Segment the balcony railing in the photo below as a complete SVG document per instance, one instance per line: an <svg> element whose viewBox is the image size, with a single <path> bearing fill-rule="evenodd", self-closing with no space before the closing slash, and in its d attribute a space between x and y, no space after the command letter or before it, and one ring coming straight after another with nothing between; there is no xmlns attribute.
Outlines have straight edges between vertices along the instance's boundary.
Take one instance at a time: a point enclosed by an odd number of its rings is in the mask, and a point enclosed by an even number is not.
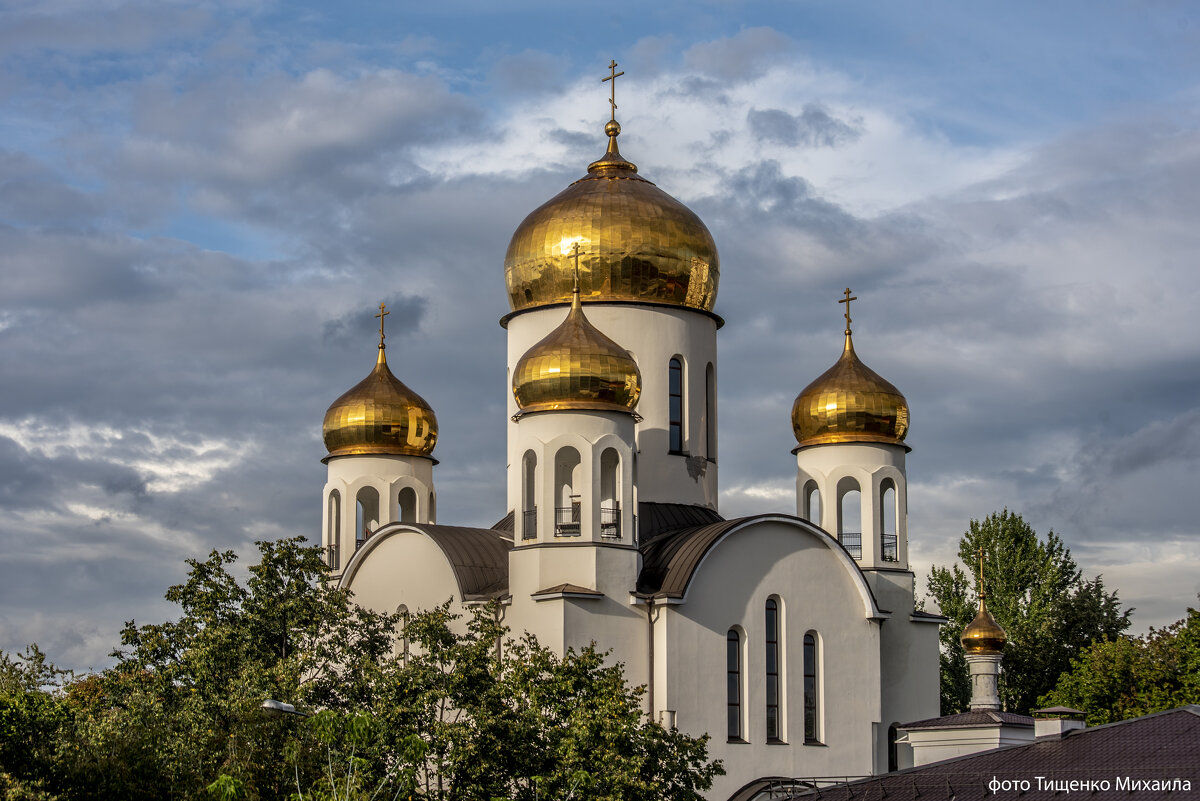
<svg viewBox="0 0 1200 801"><path fill-rule="evenodd" d="M861 532L843 532L840 536L840 541L849 554L856 560L860 560L862 555Z"/></svg>
<svg viewBox="0 0 1200 801"><path fill-rule="evenodd" d="M882 537L882 561L891 562L898 562L898 543L896 534L884 534Z"/></svg>
<svg viewBox="0 0 1200 801"><path fill-rule="evenodd" d="M537 518L537 507L534 506L523 511L522 526L522 539L527 540L536 538Z"/></svg>
<svg viewBox="0 0 1200 801"><path fill-rule="evenodd" d="M601 506L600 513L601 517L600 524L600 534L602 538L613 539L620 539L621 535L621 519L619 503L614 503L609 506Z"/></svg>
<svg viewBox="0 0 1200 801"><path fill-rule="evenodd" d="M555 537L575 537L581 535L581 506L578 502L566 507L556 507L555 532Z"/></svg>
<svg viewBox="0 0 1200 801"><path fill-rule="evenodd" d="M335 571L340 568L339 550L337 545L330 545L326 547L325 561L329 569Z"/></svg>

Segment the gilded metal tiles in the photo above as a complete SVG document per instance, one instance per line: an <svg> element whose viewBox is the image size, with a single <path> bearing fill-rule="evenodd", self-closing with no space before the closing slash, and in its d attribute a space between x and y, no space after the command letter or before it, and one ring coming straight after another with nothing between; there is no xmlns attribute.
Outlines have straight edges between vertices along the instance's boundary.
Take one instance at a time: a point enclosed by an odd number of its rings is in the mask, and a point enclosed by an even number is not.
<svg viewBox="0 0 1200 801"><path fill-rule="evenodd" d="M1001 653L1007 640L1006 633L986 608L984 600L980 597L979 610L975 617L964 630L961 639L965 651L970 654Z"/></svg>
<svg viewBox="0 0 1200 801"><path fill-rule="evenodd" d="M640 392L640 373L633 357L619 345L594 327L585 317L576 295L571 309L563 323L530 349L518 362L513 374L513 393L522 412L564 409L599 409L630 410L636 405Z"/></svg>
<svg viewBox="0 0 1200 801"><path fill-rule="evenodd" d="M863 441L902 442L907 432L909 420L907 402L899 390L862 363L854 351L851 338L847 334L844 352L838 362L801 392L793 405L792 420L794 433L801 446L829 443Z"/></svg>
<svg viewBox="0 0 1200 801"><path fill-rule="evenodd" d="M323 427L324 441L330 456L364 454L431 455L437 441L437 420L427 402L397 379L387 366L384 349L380 347L376 367L368 376L336 400L326 412Z"/></svg>
<svg viewBox="0 0 1200 801"><path fill-rule="evenodd" d="M527 216L512 237L505 260L506 282L511 309L518 310L571 300L574 268L569 257L573 243L580 244L580 279L583 300L621 300L663 303L712 311L719 283L719 261L713 237L700 219L685 206L636 173L636 167L622 158L616 147L617 123L609 122L610 144L605 157L589 166L588 174Z"/></svg>

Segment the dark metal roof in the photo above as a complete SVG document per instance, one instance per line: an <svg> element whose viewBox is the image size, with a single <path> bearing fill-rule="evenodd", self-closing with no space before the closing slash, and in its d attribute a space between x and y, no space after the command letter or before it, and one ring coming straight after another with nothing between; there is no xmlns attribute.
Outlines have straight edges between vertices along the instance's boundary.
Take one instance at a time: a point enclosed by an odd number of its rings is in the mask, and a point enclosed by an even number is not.
<svg viewBox="0 0 1200 801"><path fill-rule="evenodd" d="M564 583L539 590L533 593L531 597L537 598L547 596L581 596L602 598L604 594L596 590L569 583Z"/></svg>
<svg viewBox="0 0 1200 801"><path fill-rule="evenodd" d="M515 516L514 511L510 510L504 517L492 526L490 528L503 534L507 535L507 539L512 539L515 529Z"/></svg>
<svg viewBox="0 0 1200 801"><path fill-rule="evenodd" d="M685 528L692 528L722 521L722 517L714 510L706 507L694 505L648 502L640 502L637 509L639 538L642 543L647 543L661 534Z"/></svg>
<svg viewBox="0 0 1200 801"><path fill-rule="evenodd" d="M926 619L932 622L948 622L948 618L942 615L918 609L914 609L911 613L912 617L917 618Z"/></svg>
<svg viewBox="0 0 1200 801"><path fill-rule="evenodd" d="M901 725L896 728L907 730L977 727L993 727L997 725L1008 725L1034 727L1034 718L1014 713L991 710L982 710L967 712L927 719Z"/></svg>
<svg viewBox="0 0 1200 801"><path fill-rule="evenodd" d="M995 798L1034 801L1075 797L1059 788L1058 782L1109 782L1108 788L1099 792L1078 791L1084 796L1129 799L1195 798L1200 788L1200 707L1193 705L1093 728L1072 730L1059 737L1043 737L1029 743L982 752L828 788L790 797L828 801L909 801L954 798L958 801L981 801ZM995 791L988 789L992 780L1027 782L1027 788ZM1177 779L1190 781L1191 791L1163 789L1152 783Z"/></svg>
<svg viewBox="0 0 1200 801"><path fill-rule="evenodd" d="M404 530L416 530L428 536L443 552L452 567L462 601L487 600L505 595L508 588L508 553L513 544L500 530L416 523L392 523L382 527L374 533L353 557L343 578L343 582L352 577L366 553L392 534Z"/></svg>

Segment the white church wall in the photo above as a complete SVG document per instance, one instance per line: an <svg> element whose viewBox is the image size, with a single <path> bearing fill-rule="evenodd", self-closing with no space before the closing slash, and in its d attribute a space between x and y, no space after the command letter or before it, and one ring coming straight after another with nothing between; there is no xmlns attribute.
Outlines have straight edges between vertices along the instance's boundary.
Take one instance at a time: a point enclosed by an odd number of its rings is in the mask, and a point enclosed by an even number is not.
<svg viewBox="0 0 1200 801"><path fill-rule="evenodd" d="M752 778L765 775L806 776L869 774L873 767L872 725L880 721L879 624L867 618L860 576L818 536L788 524L768 520L737 531L714 547L700 566L684 602L664 609L662 653L655 656L659 683L655 706L675 712L679 727L693 734L710 733L710 755L724 760L731 772L715 785L711 797L721 799ZM781 706L784 744L766 744L765 604L774 595L781 601ZM726 636L732 625L745 630L745 744L727 742ZM811 630L818 634L820 744L804 744L803 638Z"/></svg>
<svg viewBox="0 0 1200 801"><path fill-rule="evenodd" d="M453 569L440 547L424 534L415 530L398 527L380 532L370 539L357 557L347 565L340 584L354 592L354 601L361 606L383 612L395 612L401 604L413 612L430 609L452 599L454 612L463 613L464 609ZM457 622L456 629L466 631L466 617Z"/></svg>

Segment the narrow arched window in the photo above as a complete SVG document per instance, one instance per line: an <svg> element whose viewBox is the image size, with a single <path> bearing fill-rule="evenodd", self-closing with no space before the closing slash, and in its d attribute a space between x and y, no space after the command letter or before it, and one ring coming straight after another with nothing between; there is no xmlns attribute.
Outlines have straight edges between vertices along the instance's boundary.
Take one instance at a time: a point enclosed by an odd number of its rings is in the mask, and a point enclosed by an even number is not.
<svg viewBox="0 0 1200 801"><path fill-rule="evenodd" d="M615 449L608 448L601 455L600 533L602 538L617 539L621 538L620 479L620 457Z"/></svg>
<svg viewBox="0 0 1200 801"><path fill-rule="evenodd" d="M523 456L522 485L521 537L526 540L536 538L537 520L536 491L536 469L537 461L536 454L530 449Z"/></svg>
<svg viewBox="0 0 1200 801"><path fill-rule="evenodd" d="M856 559L862 558L861 493L857 483L851 479L845 479L838 485L841 496L839 505L838 524L838 538L849 554Z"/></svg>
<svg viewBox="0 0 1200 801"><path fill-rule="evenodd" d="M356 549L361 546L374 533L374 529L378 527L379 513L379 492L372 487L364 487L358 491L356 498Z"/></svg>
<svg viewBox="0 0 1200 801"><path fill-rule="evenodd" d="M818 645L816 633L811 631L805 634L803 644L804 680L804 713L805 743L820 743L819 710L818 694L819 690L818 661Z"/></svg>
<svg viewBox="0 0 1200 801"><path fill-rule="evenodd" d="M678 357L674 357L669 361L669 450L674 453L682 453L684 449L683 421L684 417L683 396L683 367L682 362Z"/></svg>
<svg viewBox="0 0 1200 801"><path fill-rule="evenodd" d="M428 504L427 522L430 524L436 524L436 498L435 493L431 491L429 495Z"/></svg>
<svg viewBox="0 0 1200 801"><path fill-rule="evenodd" d="M802 517L817 526L821 526L821 504L820 493L817 483L813 480L809 480L804 486L802 497L804 507Z"/></svg>
<svg viewBox="0 0 1200 801"><path fill-rule="evenodd" d="M404 487L399 491L398 502L401 522L410 523L416 522L417 518L417 496L415 490L410 487Z"/></svg>
<svg viewBox="0 0 1200 801"><path fill-rule="evenodd" d="M898 768L898 748L897 741L898 733L896 724L891 724L888 729L888 772L895 772Z"/></svg>
<svg viewBox="0 0 1200 801"><path fill-rule="evenodd" d="M578 451L570 447L564 447L558 451L555 457L555 485L556 491L555 500L556 504L554 536L580 536L582 515L581 510L581 495L579 491L579 473L581 469L581 459Z"/></svg>
<svg viewBox="0 0 1200 801"><path fill-rule="evenodd" d="M769 598L765 604L766 690L766 735L768 742L779 742L782 738L782 726L780 716L780 643L779 604L775 598Z"/></svg>
<svg viewBox="0 0 1200 801"><path fill-rule="evenodd" d="M897 510L897 495L894 483L891 479L885 479L881 486L881 507L880 511L881 531L880 553L883 561L894 562L898 561Z"/></svg>
<svg viewBox="0 0 1200 801"><path fill-rule="evenodd" d="M328 537L326 555L327 566L332 570L340 569L340 543L341 515L340 511L341 499L339 490L333 490L330 494L328 500L328 523L327 527Z"/></svg>
<svg viewBox="0 0 1200 801"><path fill-rule="evenodd" d="M727 734L729 741L743 741L742 682L742 649L740 635L736 629L730 629L727 634Z"/></svg>
<svg viewBox="0 0 1200 801"><path fill-rule="evenodd" d="M713 364L709 363L706 369L706 403L705 412L706 434L706 455L709 461L715 462L717 458L716 394L715 379L715 370Z"/></svg>

